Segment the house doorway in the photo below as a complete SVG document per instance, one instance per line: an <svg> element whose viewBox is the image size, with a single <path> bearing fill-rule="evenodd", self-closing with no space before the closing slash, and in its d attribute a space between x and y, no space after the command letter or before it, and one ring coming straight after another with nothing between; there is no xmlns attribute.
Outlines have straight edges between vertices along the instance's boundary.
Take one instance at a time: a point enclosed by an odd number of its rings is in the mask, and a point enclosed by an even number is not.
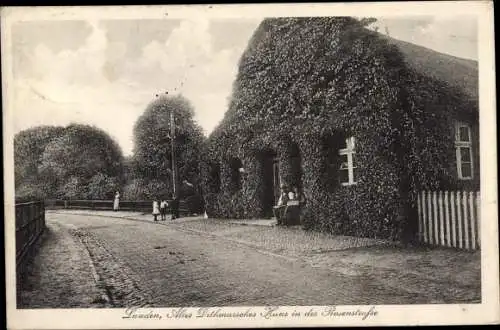
<svg viewBox="0 0 500 330"><path fill-rule="evenodd" d="M273 218L273 208L276 204L278 200L280 191L279 162L276 153L271 151L267 151L262 153L262 159L261 157L262 167L262 179L261 202L263 213L263 217L268 218Z"/></svg>

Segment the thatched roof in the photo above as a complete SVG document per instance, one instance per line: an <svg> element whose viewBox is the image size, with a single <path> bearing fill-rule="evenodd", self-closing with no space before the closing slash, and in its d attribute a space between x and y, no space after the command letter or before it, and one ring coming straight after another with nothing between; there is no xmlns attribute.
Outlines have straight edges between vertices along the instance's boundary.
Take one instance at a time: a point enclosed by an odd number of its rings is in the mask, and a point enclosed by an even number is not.
<svg viewBox="0 0 500 330"><path fill-rule="evenodd" d="M478 67L476 61L462 59L389 37L368 29L354 19L345 17L323 18L276 18L264 20L256 30L240 60L238 74L234 83L231 103L223 119L209 137L209 144L220 139L225 140L231 145L242 144L236 137L247 138L250 132L265 131L270 127L274 131L308 131L313 127L318 130L328 127L354 127L357 120L364 122L368 113L372 113L376 102L383 108L388 108L388 104L395 101L391 88L403 84L415 102L419 102L419 108L441 109L458 113L473 113L477 111L478 95Z"/></svg>
<svg viewBox="0 0 500 330"><path fill-rule="evenodd" d="M445 82L460 90L469 96L474 100L478 100L478 62L473 60L465 59L445 54L420 46L407 42L383 36L391 43L397 46L404 56L405 60L410 67L423 74Z"/></svg>

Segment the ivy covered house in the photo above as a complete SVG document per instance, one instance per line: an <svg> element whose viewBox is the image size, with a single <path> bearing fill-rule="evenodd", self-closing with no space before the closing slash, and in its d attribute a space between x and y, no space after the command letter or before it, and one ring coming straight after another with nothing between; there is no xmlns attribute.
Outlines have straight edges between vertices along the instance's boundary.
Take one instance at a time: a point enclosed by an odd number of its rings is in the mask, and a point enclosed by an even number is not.
<svg viewBox="0 0 500 330"><path fill-rule="evenodd" d="M208 139L204 170L207 211L210 217L241 218L257 218L270 217L277 198L280 183L300 187L308 201L303 209L304 227L341 234L398 239L405 233L410 237L416 232L416 194L423 189L479 189L479 140L478 75L476 62L457 58L394 39L367 29L361 21L347 17L277 18L264 20L254 33L240 61L229 108L220 124Z"/></svg>

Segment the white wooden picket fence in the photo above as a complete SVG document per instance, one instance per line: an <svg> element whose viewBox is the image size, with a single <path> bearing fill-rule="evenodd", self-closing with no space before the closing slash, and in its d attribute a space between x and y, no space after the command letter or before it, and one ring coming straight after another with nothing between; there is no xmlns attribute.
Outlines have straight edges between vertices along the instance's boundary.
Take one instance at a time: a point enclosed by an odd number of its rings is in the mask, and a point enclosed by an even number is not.
<svg viewBox="0 0 500 330"><path fill-rule="evenodd" d="M425 244L475 250L480 248L480 192L452 191L423 191L418 195L419 235L419 240Z"/></svg>

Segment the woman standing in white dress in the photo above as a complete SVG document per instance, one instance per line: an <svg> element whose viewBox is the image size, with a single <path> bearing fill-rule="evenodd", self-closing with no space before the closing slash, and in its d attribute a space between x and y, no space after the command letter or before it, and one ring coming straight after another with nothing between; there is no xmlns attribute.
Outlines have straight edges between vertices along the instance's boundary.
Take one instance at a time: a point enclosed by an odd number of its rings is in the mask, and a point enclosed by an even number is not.
<svg viewBox="0 0 500 330"><path fill-rule="evenodd" d="M114 198L113 209L114 211L118 211L119 209L119 201L120 195L118 191L117 191Z"/></svg>

